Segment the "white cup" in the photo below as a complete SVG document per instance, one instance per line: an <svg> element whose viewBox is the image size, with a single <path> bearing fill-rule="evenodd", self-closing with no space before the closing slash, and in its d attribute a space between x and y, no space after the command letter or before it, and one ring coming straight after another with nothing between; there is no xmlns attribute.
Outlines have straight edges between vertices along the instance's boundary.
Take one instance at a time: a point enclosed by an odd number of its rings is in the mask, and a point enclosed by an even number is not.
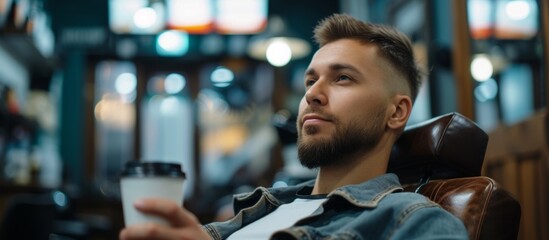
<svg viewBox="0 0 549 240"><path fill-rule="evenodd" d="M155 222L160 224L169 225L169 223L162 218L142 213L134 207L134 202L139 199L144 198L159 198L171 200L178 203L183 204L183 183L185 179L185 173L183 172L180 164L160 162L140 162L132 161L127 164L121 176L121 193L124 217L125 224L126 226L138 223Z"/></svg>

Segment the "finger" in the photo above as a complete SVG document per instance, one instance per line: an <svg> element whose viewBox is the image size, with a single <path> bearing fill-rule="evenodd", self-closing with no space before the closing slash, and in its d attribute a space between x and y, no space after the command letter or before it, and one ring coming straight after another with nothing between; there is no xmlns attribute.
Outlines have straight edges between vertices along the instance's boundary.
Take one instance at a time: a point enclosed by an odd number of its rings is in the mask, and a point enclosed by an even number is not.
<svg viewBox="0 0 549 240"><path fill-rule="evenodd" d="M165 226L153 223L146 223L144 224L135 224L127 227L120 232L119 237L120 240L157 240L178 239L173 230Z"/></svg>
<svg viewBox="0 0 549 240"><path fill-rule="evenodd" d="M173 201L164 199L160 199L144 198L145 199L140 199L134 203L135 207L139 210L145 213L156 215L165 219L170 222L172 226L179 227L177 226L195 225L199 225L197 218L191 213L182 207L177 203Z"/></svg>

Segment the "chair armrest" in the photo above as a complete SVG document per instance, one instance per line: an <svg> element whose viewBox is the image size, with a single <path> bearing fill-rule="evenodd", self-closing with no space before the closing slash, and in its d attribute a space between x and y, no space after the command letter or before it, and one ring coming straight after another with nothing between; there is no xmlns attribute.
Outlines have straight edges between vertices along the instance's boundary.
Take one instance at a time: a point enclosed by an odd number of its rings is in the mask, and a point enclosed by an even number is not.
<svg viewBox="0 0 549 240"><path fill-rule="evenodd" d="M521 212L520 206L518 202L514 197L491 178L482 176L473 177L431 181L422 187L419 192L462 220L468 231L470 239L480 239L484 240L495 239L511 239L516 240L518 235ZM406 191L415 191L417 184L408 184L404 186Z"/></svg>

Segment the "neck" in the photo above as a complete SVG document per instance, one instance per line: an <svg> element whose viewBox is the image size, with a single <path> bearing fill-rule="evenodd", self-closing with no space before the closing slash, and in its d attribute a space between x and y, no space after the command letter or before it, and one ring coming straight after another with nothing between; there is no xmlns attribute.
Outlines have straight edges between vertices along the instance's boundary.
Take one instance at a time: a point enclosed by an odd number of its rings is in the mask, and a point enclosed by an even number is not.
<svg viewBox="0 0 549 240"><path fill-rule="evenodd" d="M313 194L327 194L340 187L347 185L358 184L374 178L386 173L388 163L392 144L378 144L378 146L367 153L358 156L345 162L344 164L320 167L312 193ZM391 146L389 147L379 147L381 146Z"/></svg>

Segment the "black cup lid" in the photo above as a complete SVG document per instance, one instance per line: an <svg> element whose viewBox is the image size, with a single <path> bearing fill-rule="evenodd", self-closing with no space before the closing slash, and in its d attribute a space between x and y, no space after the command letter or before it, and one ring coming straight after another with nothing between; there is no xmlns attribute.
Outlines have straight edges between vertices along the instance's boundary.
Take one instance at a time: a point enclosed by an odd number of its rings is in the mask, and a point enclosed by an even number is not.
<svg viewBox="0 0 549 240"><path fill-rule="evenodd" d="M124 171L122 172L122 176L126 177L131 176L156 176L179 177L186 178L185 174L182 170L181 165L177 163L155 162L147 162L131 161L126 164Z"/></svg>

